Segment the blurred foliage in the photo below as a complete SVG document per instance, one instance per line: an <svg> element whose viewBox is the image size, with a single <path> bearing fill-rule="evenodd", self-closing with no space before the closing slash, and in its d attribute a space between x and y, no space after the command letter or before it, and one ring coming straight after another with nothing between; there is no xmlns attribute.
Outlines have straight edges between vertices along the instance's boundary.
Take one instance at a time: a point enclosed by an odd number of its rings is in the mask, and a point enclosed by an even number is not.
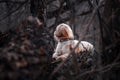
<svg viewBox="0 0 120 80"><path fill-rule="evenodd" d="M50 80L48 79L57 80L111 80L119 80L120 68L120 63L119 65L120 57L120 5L120 1L118 0L63 0L0 0L0 4L1 8L3 7L4 12L0 10L0 24L1 24L0 28L4 28L4 26L7 26L7 30L3 32L0 32L0 79L3 80L7 79L8 80ZM65 62L58 61L54 62L52 59L52 55L56 44L53 37L53 33L55 28L57 24L64 22L69 24L72 28L74 32L77 39L79 38L79 34L77 34L78 27L74 27L78 24L83 27L83 32L85 27L84 25L93 24L91 23L87 23L90 21L86 18L91 18L91 14L96 17L97 17L97 21L94 17L93 19L94 19L93 23L96 24L91 26L95 29L93 30L90 29L93 35L94 43L98 44L99 45L95 45L96 49L99 47L101 48L96 52L98 57L97 58L96 63L94 64L96 67L91 66L87 67L84 63L78 62L77 61L77 66L73 59L71 58ZM42 25L38 26L35 21L31 22L27 19L26 20L26 15L29 16L29 15L34 17L33 18L37 17L42 23ZM100 6L98 6L101 1L103 1ZM81 20L81 23L80 23L76 21ZM14 20L16 22L11 22ZM93 14L94 12L95 10L95 14ZM22 14L22 12L24 13L26 14ZM83 21L86 20L86 24L85 21Z"/></svg>

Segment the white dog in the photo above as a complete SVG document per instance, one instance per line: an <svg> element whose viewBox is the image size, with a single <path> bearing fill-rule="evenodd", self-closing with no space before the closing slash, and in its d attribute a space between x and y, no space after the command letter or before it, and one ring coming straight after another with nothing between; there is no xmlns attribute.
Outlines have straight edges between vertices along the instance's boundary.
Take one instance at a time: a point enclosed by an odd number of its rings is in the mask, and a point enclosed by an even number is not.
<svg viewBox="0 0 120 80"><path fill-rule="evenodd" d="M75 47L79 41L78 40L74 40L74 36L72 31L70 27L71 26L66 25L68 24L61 23L63 24L59 24L56 29L54 33L54 37L58 42L55 52L52 57L53 58L57 60L60 59L64 60L68 57L71 52L70 53L71 50L70 49ZM90 52L92 54L94 52L94 48L92 44L88 42L84 41L81 41L78 46L75 50L74 53L78 53L86 51Z"/></svg>

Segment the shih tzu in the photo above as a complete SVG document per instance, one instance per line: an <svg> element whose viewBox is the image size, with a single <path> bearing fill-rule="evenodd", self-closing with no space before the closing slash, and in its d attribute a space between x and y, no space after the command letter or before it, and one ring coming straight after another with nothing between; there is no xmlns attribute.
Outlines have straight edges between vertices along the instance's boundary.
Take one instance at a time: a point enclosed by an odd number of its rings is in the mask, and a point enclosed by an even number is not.
<svg viewBox="0 0 120 80"><path fill-rule="evenodd" d="M55 50L55 53L53 53L52 58L56 59L54 60L60 60L58 59L64 60L68 57L71 52L71 48L74 48L77 44L79 41L78 40L74 40L74 36L72 31L69 25L62 23L63 24L59 24L56 28L55 32L54 33L54 37L57 42L58 42L57 46ZM81 41L77 47L76 49L75 47L74 53L79 54L86 51L87 52L88 52L92 55L94 51L94 46L90 43L86 41Z"/></svg>

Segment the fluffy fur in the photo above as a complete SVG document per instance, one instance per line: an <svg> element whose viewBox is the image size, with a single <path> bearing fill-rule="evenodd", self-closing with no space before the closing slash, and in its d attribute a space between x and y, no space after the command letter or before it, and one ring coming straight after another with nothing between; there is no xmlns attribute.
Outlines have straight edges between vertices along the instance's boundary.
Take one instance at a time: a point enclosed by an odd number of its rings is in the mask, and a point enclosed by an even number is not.
<svg viewBox="0 0 120 80"><path fill-rule="evenodd" d="M63 23L59 25L58 25L54 33L54 37L58 42L62 39L67 38L74 38L74 36L72 31L70 27L69 26L69 25Z"/></svg>
<svg viewBox="0 0 120 80"><path fill-rule="evenodd" d="M75 47L77 45L78 41L79 40L74 40L73 41L74 37L73 33L69 25L62 23L63 24L59 24L56 29L54 33L54 37L57 42L58 42L55 52L52 57L57 60L60 59L65 60L68 56L69 55L71 50L70 49ZM78 53L86 51L90 52L92 54L94 50L94 48L92 44L88 42L84 41L81 41L78 46L75 50L75 53ZM63 40L66 39L65 41L60 41Z"/></svg>

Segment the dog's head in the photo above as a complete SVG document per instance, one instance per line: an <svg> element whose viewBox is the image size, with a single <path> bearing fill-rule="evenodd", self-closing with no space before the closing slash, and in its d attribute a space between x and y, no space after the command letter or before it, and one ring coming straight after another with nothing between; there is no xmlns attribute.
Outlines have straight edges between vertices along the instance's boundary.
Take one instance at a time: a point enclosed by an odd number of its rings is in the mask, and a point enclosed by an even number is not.
<svg viewBox="0 0 120 80"><path fill-rule="evenodd" d="M74 38L73 32L72 31L69 25L62 23L63 24L59 24L56 29L54 33L54 38L58 41L60 41L62 39L67 39Z"/></svg>

